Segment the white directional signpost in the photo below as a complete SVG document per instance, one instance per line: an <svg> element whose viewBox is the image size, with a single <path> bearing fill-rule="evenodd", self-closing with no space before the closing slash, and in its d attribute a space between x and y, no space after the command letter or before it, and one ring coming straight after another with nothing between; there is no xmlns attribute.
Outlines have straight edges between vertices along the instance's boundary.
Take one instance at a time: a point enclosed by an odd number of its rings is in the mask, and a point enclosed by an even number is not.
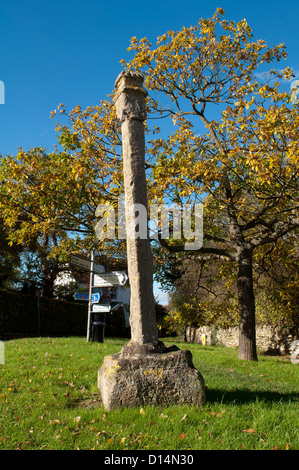
<svg viewBox="0 0 299 470"><path fill-rule="evenodd" d="M89 342L90 338L90 332L91 314L91 310L92 304L91 300L92 294L93 281L94 277L94 264L95 266L94 259L94 251L92 251L91 254L90 272L90 276L89 295L88 314L87 334L87 342Z"/></svg>
<svg viewBox="0 0 299 470"><path fill-rule="evenodd" d="M92 307L92 312L97 313L107 313L111 311L111 306L108 304L93 304Z"/></svg>
<svg viewBox="0 0 299 470"><path fill-rule="evenodd" d="M91 271L91 259L83 257L84 256L75 255L71 255L70 260L70 264L74 265L88 271ZM99 264L93 263L93 265L92 272L100 274L105 272L105 268L104 266Z"/></svg>
<svg viewBox="0 0 299 470"><path fill-rule="evenodd" d="M88 310L87 333L87 343L90 339L91 313L109 313L113 309L110 304L99 304L102 294L100 287L124 286L128 280L128 277L126 273L121 271L105 272L105 267L94 262L94 251L91 251L91 259L76 255L71 255L70 264L74 265L90 272L90 284L88 293L80 293L76 292L74 295L74 300L84 300L88 301ZM94 292L92 291L97 288L98 292Z"/></svg>
<svg viewBox="0 0 299 470"><path fill-rule="evenodd" d="M94 278L94 286L97 287L103 287L120 286L124 286L128 279L127 273L123 272L114 271L109 273L104 273L100 275L95 275Z"/></svg>
<svg viewBox="0 0 299 470"><path fill-rule="evenodd" d="M94 288L99 287L103 287L124 286L129 278L125 272L114 271L112 272L97 274L93 275L92 285ZM103 314L111 312L112 308L110 304L101 304L97 303L92 305L92 313L103 313Z"/></svg>

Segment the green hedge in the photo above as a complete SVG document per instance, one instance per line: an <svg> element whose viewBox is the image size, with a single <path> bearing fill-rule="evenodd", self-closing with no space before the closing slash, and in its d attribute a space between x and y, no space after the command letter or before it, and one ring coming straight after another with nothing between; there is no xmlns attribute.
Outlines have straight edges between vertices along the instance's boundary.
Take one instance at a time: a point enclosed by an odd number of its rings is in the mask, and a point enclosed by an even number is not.
<svg viewBox="0 0 299 470"><path fill-rule="evenodd" d="M35 296L22 294L18 292L10 291L0 290L0 339L3 338L17 336L35 336L39 334L38 305L38 298ZM71 302L66 302L61 300L44 298L39 298L40 310L40 336L77 336L86 335L87 323L87 304Z"/></svg>

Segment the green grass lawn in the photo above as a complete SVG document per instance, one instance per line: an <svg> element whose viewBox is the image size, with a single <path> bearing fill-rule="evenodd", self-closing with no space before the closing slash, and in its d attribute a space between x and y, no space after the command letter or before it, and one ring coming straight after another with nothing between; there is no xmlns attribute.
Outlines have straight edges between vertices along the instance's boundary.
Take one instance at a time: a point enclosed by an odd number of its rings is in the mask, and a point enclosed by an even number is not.
<svg viewBox="0 0 299 470"><path fill-rule="evenodd" d="M70 337L66 338L41 338L19 339L5 342L5 364L0 365L0 449L49 450L59 449L134 450L146 449L153 450L243 450L299 449L299 415L298 411L299 381L299 366L291 363L289 357L273 357L259 356L259 362L239 361L236 349L218 347L205 347L193 344L175 343L182 349L191 349L195 365L204 377L207 388L207 403L201 407L176 406L118 410L107 412L99 401L97 385L97 372L105 355L119 352L126 340L114 338L106 338L104 343L87 343L85 338ZM168 345L174 342L165 341Z"/></svg>

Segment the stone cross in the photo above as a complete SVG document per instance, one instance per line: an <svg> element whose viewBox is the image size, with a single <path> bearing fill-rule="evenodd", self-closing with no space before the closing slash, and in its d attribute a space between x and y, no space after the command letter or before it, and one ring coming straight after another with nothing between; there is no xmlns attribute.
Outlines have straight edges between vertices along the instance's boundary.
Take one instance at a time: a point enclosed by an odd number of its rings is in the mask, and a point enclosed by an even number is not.
<svg viewBox="0 0 299 470"><path fill-rule="evenodd" d="M144 122L146 118L146 111L145 100L147 93L143 87L143 75L127 72L122 72L118 77L115 83L117 92L114 100L118 118L121 123L125 198L127 236L127 259L131 293L130 304L130 315L131 337L132 342L142 345L148 343L158 344L158 335L156 323L155 308L153 292L153 261L149 237L139 238L129 228L134 221L136 208L140 205L144 208L147 215L147 199L145 165L145 139ZM145 222L147 231L147 218Z"/></svg>

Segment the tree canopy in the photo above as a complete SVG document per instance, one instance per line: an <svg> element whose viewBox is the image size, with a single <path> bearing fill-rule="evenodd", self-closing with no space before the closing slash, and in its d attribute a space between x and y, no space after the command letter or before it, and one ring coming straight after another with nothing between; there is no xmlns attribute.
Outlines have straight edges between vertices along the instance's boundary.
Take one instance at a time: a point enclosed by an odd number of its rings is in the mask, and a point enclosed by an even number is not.
<svg viewBox="0 0 299 470"><path fill-rule="evenodd" d="M145 87L148 92L147 149L148 190L149 202L203 203L204 243L202 248L191 253L184 250L184 240L160 239L155 251L157 261L164 263L170 253L176 260L193 256L209 261L216 257L229 262L236 278L240 329L239 358L256 360L255 331L255 302L253 284L253 259L264 246L266 253L298 227L298 103L291 102L289 91L282 88L293 76L292 69L268 70L261 79L260 69L286 58L286 50L282 44L269 48L263 40L254 40L253 33L245 19L239 22L225 20L223 9L217 9L213 17L199 20L197 24L176 32L170 30L158 38L154 46L145 38L132 38L129 49L133 55L132 61L122 62L125 69L143 73ZM112 96L108 100L82 111L79 105L68 113L62 104L51 116L60 115L63 122L57 125L59 147L49 154L45 149L19 150L18 155L2 158L0 168L0 206L10 241L29 245L34 238L46 249L46 258L64 260L70 251L94 248L108 259L125 261L125 246L122 240L98 240L95 235L96 209L99 204L116 204L123 187L120 128L115 113Z"/></svg>
<svg viewBox="0 0 299 470"><path fill-rule="evenodd" d="M222 19L225 11L218 9L212 18L200 20L197 25L176 32L170 31L158 38L155 48L144 38L140 40L132 39L130 49L134 51L134 58L124 65L130 70L141 72L145 75L145 86L151 93L149 107L152 113L172 120L174 127L167 135L151 141L149 150L156 158L153 173L156 180L156 198L169 198L177 202L200 200L204 205L204 231L205 243L198 253L199 258L210 254L224 257L236 263L240 324L239 358L256 360L255 339L255 307L253 285L252 256L257 247L273 243L298 227L298 142L297 138L299 121L298 106L291 104L289 94L280 89L283 82L292 78L292 71L289 67L281 71L272 70L263 82L256 71L263 64L269 64L287 57L283 44L270 48L262 40L254 41L252 32L245 19L237 23ZM182 252L183 248L176 243L161 242L171 252Z"/></svg>

